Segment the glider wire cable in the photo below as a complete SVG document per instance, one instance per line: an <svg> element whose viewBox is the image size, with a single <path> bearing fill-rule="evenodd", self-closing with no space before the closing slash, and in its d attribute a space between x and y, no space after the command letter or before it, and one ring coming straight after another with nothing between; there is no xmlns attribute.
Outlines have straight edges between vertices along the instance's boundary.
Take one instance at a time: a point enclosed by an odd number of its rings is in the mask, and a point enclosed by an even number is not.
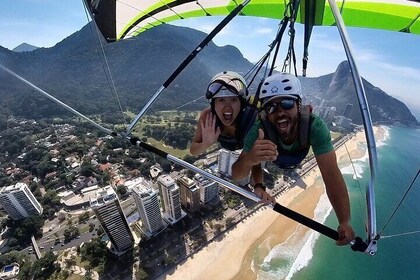
<svg viewBox="0 0 420 280"><path fill-rule="evenodd" d="M361 198L362 197L364 196L361 185L359 179L357 171L354 165L354 162L351 156L347 146L346 142L344 142L344 146L345 148L351 164L355 178L356 181L358 185L358 189L360 193ZM362 203L359 199L358 204L362 213L364 213L364 217L365 229L367 226L367 211L365 205L362 205ZM365 201L364 199L363 201Z"/></svg>
<svg viewBox="0 0 420 280"><path fill-rule="evenodd" d="M409 232L391 235L381 237L380 235L385 229L389 224L392 219L393 218L405 199L412 188L419 175L420 171L420 169L419 169L416 174L409 186L404 194L402 198L393 212L383 227L379 232L376 237L377 239L382 238L387 238L392 237L405 235L417 233L420 233L420 230Z"/></svg>
<svg viewBox="0 0 420 280"><path fill-rule="evenodd" d="M290 1L285 10L285 17L288 9L290 14L289 19L290 17L290 22L288 34L290 38L289 39L289 45L286 57L283 64L282 71L283 72L291 72L292 64L293 62L294 74L297 78L296 58L294 48L295 30L294 25L296 18L296 17L300 3L300 0L294 0L292 4ZM276 50L275 56L273 61L272 68L270 74L270 76L274 68L274 65L276 58L279 46L278 46Z"/></svg>
<svg viewBox="0 0 420 280"><path fill-rule="evenodd" d="M111 71L109 65L105 52L98 29L94 20L93 19L90 23L89 20L89 14L86 7L84 7L85 11L86 17L88 20L88 24L93 35L97 40L100 47L100 50L102 55L100 55L102 67L106 77L107 81L112 93L116 99L119 108L125 124L127 125L127 121L121 104L119 96L117 92L116 88Z"/></svg>

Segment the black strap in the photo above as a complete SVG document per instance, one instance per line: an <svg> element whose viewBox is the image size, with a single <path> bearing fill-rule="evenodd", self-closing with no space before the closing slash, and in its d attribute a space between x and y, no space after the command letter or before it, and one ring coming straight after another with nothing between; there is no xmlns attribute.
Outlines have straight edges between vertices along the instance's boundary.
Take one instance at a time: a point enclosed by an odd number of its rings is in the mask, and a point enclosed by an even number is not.
<svg viewBox="0 0 420 280"><path fill-rule="evenodd" d="M300 111L299 128L299 137L300 145L301 149L309 147L310 143L309 139L310 137L310 126L311 110L309 106L302 106L301 113Z"/></svg>

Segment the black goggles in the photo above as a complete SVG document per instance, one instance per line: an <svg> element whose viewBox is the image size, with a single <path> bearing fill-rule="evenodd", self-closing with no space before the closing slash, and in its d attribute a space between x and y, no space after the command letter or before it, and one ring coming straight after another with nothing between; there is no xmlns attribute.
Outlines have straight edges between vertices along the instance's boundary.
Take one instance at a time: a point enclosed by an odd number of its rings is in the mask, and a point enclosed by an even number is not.
<svg viewBox="0 0 420 280"><path fill-rule="evenodd" d="M283 99L278 101L272 102L269 103L264 106L264 110L267 114L271 114L277 111L279 107L283 110L289 110L293 108L294 107L295 99Z"/></svg>
<svg viewBox="0 0 420 280"><path fill-rule="evenodd" d="M228 83L222 80L217 80L209 85L207 89L206 96L207 100L212 98L223 89L226 89L232 93L239 96L239 95L243 95L244 90L244 86L240 80L238 79L234 79L230 81L235 83ZM236 88L239 87L241 88Z"/></svg>

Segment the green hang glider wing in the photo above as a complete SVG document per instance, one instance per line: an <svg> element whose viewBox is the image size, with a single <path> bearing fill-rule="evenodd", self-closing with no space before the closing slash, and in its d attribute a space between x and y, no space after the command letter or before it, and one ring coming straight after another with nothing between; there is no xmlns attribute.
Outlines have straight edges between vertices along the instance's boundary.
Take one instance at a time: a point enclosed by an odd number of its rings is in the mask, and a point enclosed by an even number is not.
<svg viewBox="0 0 420 280"><path fill-rule="evenodd" d="M135 36L144 31L161 24L176 20L194 17L217 16L225 15L234 9L242 0L110 0L85 0L86 4L93 16L101 32L108 42L112 42ZM420 34L420 5L419 1L397 0L347 0L337 2L345 24L352 27L371 28ZM269 18L280 19L284 17L285 3L289 0L252 0L242 11L241 16L265 17ZM297 22L304 23L305 15L305 4L311 2L311 14L315 14L315 25L330 26L336 24L327 0L302 0Z"/></svg>

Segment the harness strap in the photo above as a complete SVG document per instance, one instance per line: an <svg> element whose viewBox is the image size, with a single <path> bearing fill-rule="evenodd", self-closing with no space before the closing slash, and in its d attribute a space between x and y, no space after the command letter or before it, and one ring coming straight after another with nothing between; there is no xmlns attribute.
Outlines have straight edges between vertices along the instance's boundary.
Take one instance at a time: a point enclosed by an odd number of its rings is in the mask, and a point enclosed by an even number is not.
<svg viewBox="0 0 420 280"><path fill-rule="evenodd" d="M310 120L312 108L313 107L309 105L305 105L304 107L303 105L300 113L299 128L299 136L300 148L302 149L306 148L310 146L309 140L310 136Z"/></svg>

